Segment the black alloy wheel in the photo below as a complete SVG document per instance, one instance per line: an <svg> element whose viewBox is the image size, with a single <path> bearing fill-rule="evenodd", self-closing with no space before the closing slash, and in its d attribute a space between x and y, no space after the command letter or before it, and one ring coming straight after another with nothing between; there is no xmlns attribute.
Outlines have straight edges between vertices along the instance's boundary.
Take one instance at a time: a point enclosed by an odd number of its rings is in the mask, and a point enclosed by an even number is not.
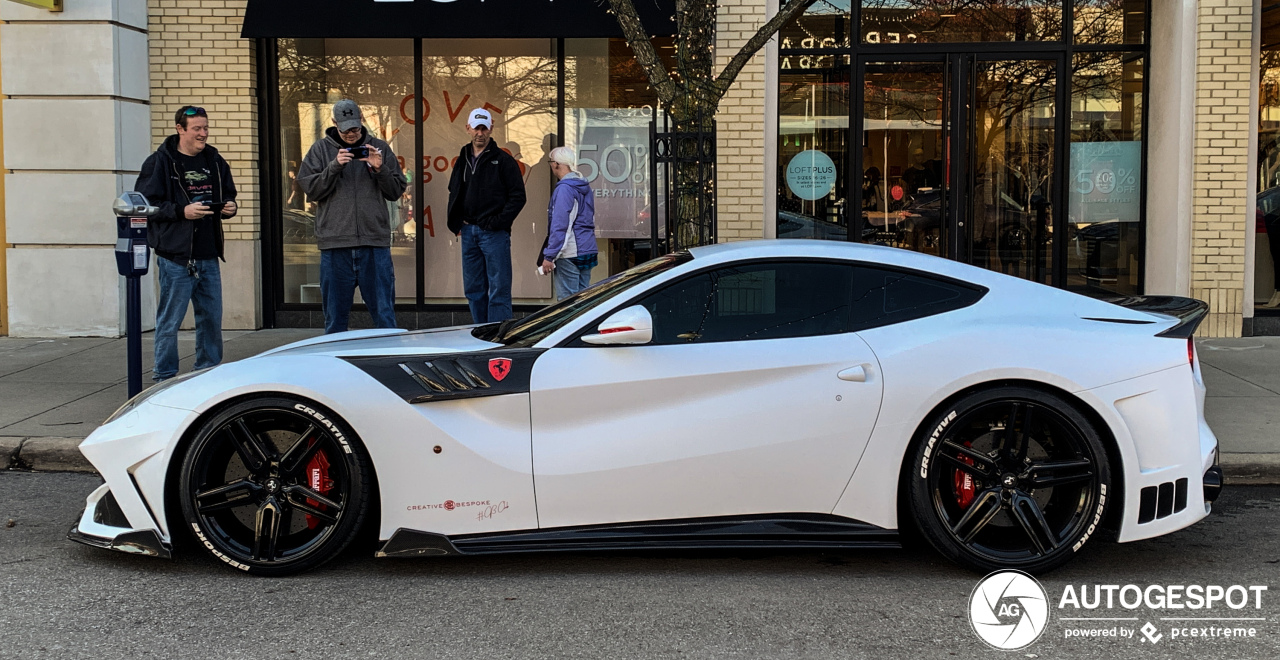
<svg viewBox="0 0 1280 660"><path fill-rule="evenodd" d="M262 397L235 404L208 420L189 447L182 466L179 488L184 522L198 543L216 558L234 568L260 575L279 576L309 570L337 556L353 539L365 517L372 479L368 460L354 432L332 412L312 402L288 397Z"/></svg>
<svg viewBox="0 0 1280 660"><path fill-rule="evenodd" d="M949 406L926 426L910 454L908 484L911 507L920 531L938 551L961 565L982 572L1013 568L1036 574L1056 568L1072 558L1098 532L1114 498L1108 458L1100 436L1089 419L1070 402L1058 396L1031 388L1003 387L972 394Z"/></svg>

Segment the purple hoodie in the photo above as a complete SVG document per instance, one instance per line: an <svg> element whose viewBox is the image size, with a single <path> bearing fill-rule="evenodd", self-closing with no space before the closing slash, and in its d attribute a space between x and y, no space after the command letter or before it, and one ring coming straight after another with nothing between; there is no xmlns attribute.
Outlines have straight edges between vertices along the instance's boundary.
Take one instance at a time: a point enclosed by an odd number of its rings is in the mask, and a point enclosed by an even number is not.
<svg viewBox="0 0 1280 660"><path fill-rule="evenodd" d="M594 232L594 194L588 182L577 172L570 172L558 182L552 193L548 211L549 219L549 236L543 255L546 259L569 258L598 253Z"/></svg>

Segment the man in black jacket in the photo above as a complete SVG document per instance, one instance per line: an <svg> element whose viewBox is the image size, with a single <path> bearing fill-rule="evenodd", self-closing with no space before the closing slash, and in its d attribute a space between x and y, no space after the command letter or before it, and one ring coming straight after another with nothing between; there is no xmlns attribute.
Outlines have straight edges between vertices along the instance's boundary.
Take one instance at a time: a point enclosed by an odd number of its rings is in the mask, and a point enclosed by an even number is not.
<svg viewBox="0 0 1280 660"><path fill-rule="evenodd" d="M155 252L160 286L155 332L155 363L152 378L157 382L176 376L179 366L177 333L190 301L194 306L196 333L196 370L217 366L222 360L222 298L219 259L224 260L224 239L220 217L233 217L236 212L236 191L229 166L215 148L207 144L210 126L204 108L185 106L175 113L176 134L167 138L156 152L145 160L134 187L159 211L148 220L148 243Z"/></svg>
<svg viewBox="0 0 1280 660"><path fill-rule="evenodd" d="M518 164L510 155L498 148L491 138L492 118L488 110L476 109L468 114L467 129L471 141L463 147L451 173L447 218L448 228L461 239L464 288L474 323L493 323L511 318L512 268L510 250L512 224L526 202L524 183Z"/></svg>

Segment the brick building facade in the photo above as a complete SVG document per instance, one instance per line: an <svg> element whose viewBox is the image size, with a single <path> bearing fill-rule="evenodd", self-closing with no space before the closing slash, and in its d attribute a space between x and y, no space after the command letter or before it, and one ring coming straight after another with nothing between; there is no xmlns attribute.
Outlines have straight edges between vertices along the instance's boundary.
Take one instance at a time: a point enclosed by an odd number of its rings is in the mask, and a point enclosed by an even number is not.
<svg viewBox="0 0 1280 660"><path fill-rule="evenodd" d="M268 153L270 126L262 108L272 62L261 62L261 43L240 37L248 0L68 0L60 15L0 0L0 74L4 213L0 221L0 335L119 335L121 288L113 270L109 201L118 191L130 189L142 158L172 131L172 111L184 103L205 106L212 118L212 140L231 164L240 192L239 217L226 223L227 261L224 271L227 328L256 328L272 322L272 266L269 235L279 210L266 208ZM1147 171L1144 293L1191 295L1209 302L1212 314L1200 331L1205 337L1280 331L1255 305L1267 295L1255 287L1256 236L1253 198L1256 192L1260 6L1255 0L1178 0L1152 3L1149 13ZM779 59L777 42L754 57L721 103L718 119L718 234L724 241L775 237L778 213ZM718 65L722 65L778 4L778 0L722 0L716 36ZM66 125L88 128L90 137L70 140Z"/></svg>

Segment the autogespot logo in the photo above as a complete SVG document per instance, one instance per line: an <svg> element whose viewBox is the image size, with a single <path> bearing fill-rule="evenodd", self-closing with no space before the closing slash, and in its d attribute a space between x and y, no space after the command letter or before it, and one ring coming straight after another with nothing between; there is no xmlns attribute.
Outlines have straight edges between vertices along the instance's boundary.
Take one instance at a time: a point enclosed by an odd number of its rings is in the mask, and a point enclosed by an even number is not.
<svg viewBox="0 0 1280 660"><path fill-rule="evenodd" d="M979 582L971 594L969 606L970 623L977 636L989 645L998 650L1014 650L1021 649L1035 642L1043 632L1049 617L1047 593L1036 579L1019 571L999 571L989 575Z"/></svg>

